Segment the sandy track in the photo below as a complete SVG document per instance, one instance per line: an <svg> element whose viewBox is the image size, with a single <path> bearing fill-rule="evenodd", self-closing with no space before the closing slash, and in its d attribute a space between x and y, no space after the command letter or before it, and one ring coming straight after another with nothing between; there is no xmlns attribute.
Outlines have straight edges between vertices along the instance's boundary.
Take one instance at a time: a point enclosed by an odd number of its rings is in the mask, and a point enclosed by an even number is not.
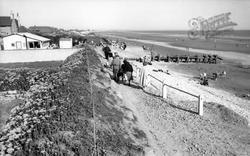
<svg viewBox="0 0 250 156"><path fill-rule="evenodd" d="M141 129L143 129L146 134L149 141L150 142L148 142L151 147L152 148L146 149L146 156L153 156L153 152L156 156L164 155L162 151L158 146L158 144L155 139L153 135L151 133L149 128L148 127L148 123L144 120L146 119L144 115L142 114L141 110L139 111L138 107L139 105L143 105L144 101L140 96L136 96L134 95L139 93L137 92L143 92L137 88L135 88L129 87L121 84L116 86L116 89L119 95L121 95L125 105L130 109L137 118L138 122L138 126L139 125ZM146 111L145 113L147 113Z"/></svg>

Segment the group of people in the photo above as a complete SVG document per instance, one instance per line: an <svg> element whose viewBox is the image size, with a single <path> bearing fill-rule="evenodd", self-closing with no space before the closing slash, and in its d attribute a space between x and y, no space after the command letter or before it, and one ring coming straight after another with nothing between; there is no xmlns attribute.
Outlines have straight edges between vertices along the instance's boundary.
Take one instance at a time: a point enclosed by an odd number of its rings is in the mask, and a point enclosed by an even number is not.
<svg viewBox="0 0 250 156"><path fill-rule="evenodd" d="M208 80L207 73L201 73L200 75L201 85L208 86L209 84Z"/></svg>
<svg viewBox="0 0 250 156"><path fill-rule="evenodd" d="M225 72L227 71L223 71L221 72L215 72L211 74L213 75L208 76L207 73L201 73L200 76L201 84L207 86L209 85L208 79L214 80L215 81L219 78L225 78L227 73Z"/></svg>
<svg viewBox="0 0 250 156"><path fill-rule="evenodd" d="M121 77L123 83L125 81L129 86L132 79L133 81L133 77L132 75L133 71L133 67L132 66L125 57L124 61L123 59L123 64L117 52L114 53L114 56L110 49L108 45L104 46L102 50L103 50L105 57L107 60L108 61L106 66L108 67L108 66L112 68L113 70L113 79L117 82L121 81L120 80ZM124 50L126 48L125 46Z"/></svg>
<svg viewBox="0 0 250 156"><path fill-rule="evenodd" d="M132 75L133 71L133 67L132 66L125 57L124 61L123 59L123 65L118 54L116 52L114 56L114 57L110 65L110 66L113 70L113 79L117 82L119 82L121 76L122 80L123 83L125 79L125 82L128 82L128 85L130 85L130 81L133 80L133 76Z"/></svg>

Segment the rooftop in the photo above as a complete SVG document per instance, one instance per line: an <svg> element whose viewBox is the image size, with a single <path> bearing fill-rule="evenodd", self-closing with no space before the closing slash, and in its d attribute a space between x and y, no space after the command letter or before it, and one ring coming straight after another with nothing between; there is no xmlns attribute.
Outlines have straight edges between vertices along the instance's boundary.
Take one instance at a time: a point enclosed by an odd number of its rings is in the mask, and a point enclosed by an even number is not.
<svg viewBox="0 0 250 156"><path fill-rule="evenodd" d="M11 20L10 16L0 16L0 27L12 26L11 25Z"/></svg>
<svg viewBox="0 0 250 156"><path fill-rule="evenodd" d="M28 37L29 38L30 38L42 41L49 41L50 39L40 36L26 32L22 32L24 33L18 33L18 35L22 35L23 36L24 35Z"/></svg>
<svg viewBox="0 0 250 156"><path fill-rule="evenodd" d="M35 34L33 34L26 32L22 32L24 33L18 33L10 35L9 36L16 35L24 37L28 37L26 38L37 41L50 41L50 39L48 38L44 38L46 37L39 36ZM8 36L4 36L7 37L8 37Z"/></svg>

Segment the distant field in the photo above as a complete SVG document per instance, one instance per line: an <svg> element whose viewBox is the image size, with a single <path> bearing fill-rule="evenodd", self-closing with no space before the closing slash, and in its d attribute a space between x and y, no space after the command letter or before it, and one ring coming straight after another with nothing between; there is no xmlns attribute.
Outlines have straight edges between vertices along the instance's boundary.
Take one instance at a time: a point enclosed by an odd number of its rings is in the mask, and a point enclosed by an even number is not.
<svg viewBox="0 0 250 156"><path fill-rule="evenodd" d="M216 41L215 42L215 38L207 39L208 40L200 39L190 40L187 35L187 31L143 31L111 32L105 32L102 34L107 35L111 35L129 38L130 39L136 39L151 40L161 42L166 42L174 46L182 47L186 47L199 49L214 50L227 51L231 51L250 54L250 31L246 30L245 31L241 30L243 31L234 31L230 34L227 34L227 36L221 36L216 37Z"/></svg>
<svg viewBox="0 0 250 156"><path fill-rule="evenodd" d="M181 47L185 47L201 49L213 50L226 51L230 51L239 52L243 53L250 54L250 42L248 43L238 41L234 41L222 39L217 39L216 42L213 40L186 40L179 42L175 42L170 45Z"/></svg>
<svg viewBox="0 0 250 156"><path fill-rule="evenodd" d="M50 50L47 49L43 50L14 50L4 51L0 51L0 63L10 63L25 62L29 62L46 61L58 61L66 59L67 57L77 51L79 49L52 49Z"/></svg>
<svg viewBox="0 0 250 156"><path fill-rule="evenodd" d="M167 31L164 30L160 31L156 30L158 31L132 31L130 32L142 33L157 34L184 34L186 35L188 31L175 30L171 31L169 30L170 31L165 30ZM233 30L235 31L231 31L230 34L230 35L234 36L249 37L250 37L250 30ZM227 34L229 34L228 32Z"/></svg>

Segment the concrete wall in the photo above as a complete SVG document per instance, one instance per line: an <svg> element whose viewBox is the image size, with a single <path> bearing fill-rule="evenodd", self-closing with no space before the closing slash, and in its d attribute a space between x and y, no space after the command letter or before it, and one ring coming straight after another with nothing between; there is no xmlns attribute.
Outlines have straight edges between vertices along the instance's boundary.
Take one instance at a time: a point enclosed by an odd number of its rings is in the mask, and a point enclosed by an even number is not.
<svg viewBox="0 0 250 156"><path fill-rule="evenodd" d="M72 39L70 40L65 40L67 41L61 40L59 42L59 47L62 48L72 48Z"/></svg>
<svg viewBox="0 0 250 156"><path fill-rule="evenodd" d="M80 49L53 49L47 50L49 49L44 50L40 50L39 49L35 50L14 50L6 51L8 50L0 51L0 63L6 63L25 62L29 62L46 61L57 61L66 59L69 56L75 52L79 50Z"/></svg>

